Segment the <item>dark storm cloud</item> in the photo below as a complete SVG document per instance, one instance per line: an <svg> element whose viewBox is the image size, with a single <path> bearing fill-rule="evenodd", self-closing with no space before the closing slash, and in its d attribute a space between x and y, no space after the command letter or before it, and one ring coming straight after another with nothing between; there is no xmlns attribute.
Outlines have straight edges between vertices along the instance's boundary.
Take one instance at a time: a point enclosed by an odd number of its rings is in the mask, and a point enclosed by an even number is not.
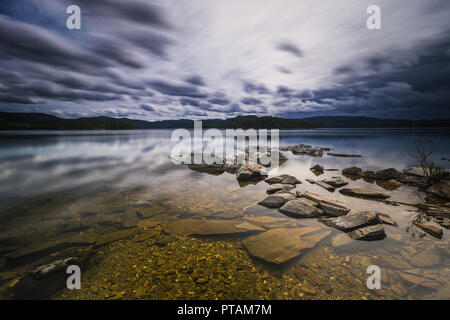
<svg viewBox="0 0 450 320"><path fill-rule="evenodd" d="M286 74L292 74L292 71L282 66L277 66L276 69L280 72Z"/></svg>
<svg viewBox="0 0 450 320"><path fill-rule="evenodd" d="M202 77L197 75L193 75L193 76L188 77L184 79L184 81L190 84L200 86L205 86L205 83Z"/></svg>
<svg viewBox="0 0 450 320"><path fill-rule="evenodd" d="M205 94L200 92L197 87L192 86L188 86L173 84L166 81L158 80L150 81L149 80L148 85L154 90L167 95L176 96L181 96L197 98L205 98L208 96Z"/></svg>
<svg viewBox="0 0 450 320"><path fill-rule="evenodd" d="M305 99L314 97L314 95L311 91L307 90L296 90L289 88L285 86L278 86L277 93L276 91L277 96L279 96L288 99Z"/></svg>
<svg viewBox="0 0 450 320"><path fill-rule="evenodd" d="M450 117L449 103L450 99L450 32L444 34L437 39L425 41L417 45L411 50L388 52L382 55L378 54L366 58L361 65L356 65L350 69L346 66L339 68L341 74L347 76L334 88L314 91L315 97L309 100L320 103L331 103L335 109L332 113L343 114L368 114L374 116L410 118L420 118L425 113L432 117Z"/></svg>
<svg viewBox="0 0 450 320"><path fill-rule="evenodd" d="M151 106L147 104L142 104L139 106L142 110L150 112L152 112L156 110Z"/></svg>
<svg viewBox="0 0 450 320"><path fill-rule="evenodd" d="M230 100L229 100L225 98L211 98L213 99L209 99L208 102L212 104L221 105L226 105L230 103Z"/></svg>
<svg viewBox="0 0 450 320"><path fill-rule="evenodd" d="M242 103L248 105L255 105L260 104L263 102L260 100L255 98L247 97L241 100Z"/></svg>
<svg viewBox="0 0 450 320"><path fill-rule="evenodd" d="M127 19L131 21L155 27L165 28L169 28L170 26L165 17L161 8L153 4L150 4L149 1L133 0L79 0L75 1L63 1L67 4L77 4L90 16L94 18L103 17L111 18L112 17L116 17L122 19Z"/></svg>
<svg viewBox="0 0 450 320"><path fill-rule="evenodd" d="M244 81L243 84L243 88L246 93L251 94L255 94L253 93L260 94L269 94L270 92L270 90L265 86L266 85L253 83L249 81Z"/></svg>
<svg viewBox="0 0 450 320"><path fill-rule="evenodd" d="M304 56L303 51L296 45L292 43L288 42L282 42L278 44L276 48L279 50L284 51L293 55L300 58Z"/></svg>
<svg viewBox="0 0 450 320"><path fill-rule="evenodd" d="M14 20L4 15L0 15L0 56L7 60L14 59L20 59L59 66L77 69L81 67L103 67L108 65L104 60L88 52L82 50L60 37L40 27L30 25Z"/></svg>

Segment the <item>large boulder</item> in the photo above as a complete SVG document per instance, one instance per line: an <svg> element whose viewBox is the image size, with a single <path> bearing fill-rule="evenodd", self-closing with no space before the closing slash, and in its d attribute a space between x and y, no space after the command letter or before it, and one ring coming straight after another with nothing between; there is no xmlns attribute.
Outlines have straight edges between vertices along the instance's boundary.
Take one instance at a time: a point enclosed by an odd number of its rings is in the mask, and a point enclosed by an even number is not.
<svg viewBox="0 0 450 320"><path fill-rule="evenodd" d="M242 181L257 181L262 179L266 177L267 173L260 165L252 163L248 163L240 168L239 169L236 174L236 176L237 180Z"/></svg>
<svg viewBox="0 0 450 320"><path fill-rule="evenodd" d="M282 264L300 255L305 249L314 247L318 242L331 233L330 231L319 231L319 228L307 227L303 227L301 228L280 228L274 229L243 239L242 242L244 246L248 251L251 256L264 260L267 262L275 264Z"/></svg>
<svg viewBox="0 0 450 320"><path fill-rule="evenodd" d="M322 210L316 207L309 205L304 202L303 202L296 199L287 202L278 210L288 216L296 218L311 218L320 216L323 212Z"/></svg>
<svg viewBox="0 0 450 320"><path fill-rule="evenodd" d="M347 196L358 197L372 199L386 199L390 197L390 196L384 194L379 192L372 189L364 188L345 188L338 191L340 192L340 193Z"/></svg>
<svg viewBox="0 0 450 320"><path fill-rule="evenodd" d="M267 197L263 200L257 203L260 205L270 208L278 208L285 204L287 202L296 198L296 196L290 193L276 193Z"/></svg>
<svg viewBox="0 0 450 320"><path fill-rule="evenodd" d="M426 192L437 196L446 199L450 199L450 180L442 180L432 185L426 189Z"/></svg>

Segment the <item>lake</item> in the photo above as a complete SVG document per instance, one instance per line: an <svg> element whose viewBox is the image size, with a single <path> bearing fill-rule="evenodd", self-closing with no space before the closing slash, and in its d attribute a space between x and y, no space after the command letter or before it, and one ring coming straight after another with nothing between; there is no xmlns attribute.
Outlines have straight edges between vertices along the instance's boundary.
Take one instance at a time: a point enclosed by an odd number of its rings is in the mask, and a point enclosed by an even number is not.
<svg viewBox="0 0 450 320"><path fill-rule="evenodd" d="M431 138L435 149L433 158L438 165L448 168L450 155L450 129L323 129L319 130L280 130L280 146L306 144L331 148L336 152L359 154L363 157L349 158L328 156L316 157L282 152L290 158L279 167L279 174L291 174L302 181L295 189L301 193L308 191L342 203L353 212L372 210L389 215L398 225L384 225L387 237L378 241L357 241L315 219L296 219L257 204L266 197L267 182L239 183L233 173L213 174L191 170L188 166L174 164L168 156L175 142L171 141L171 130L100 131L56 131L0 132L0 297L6 299L27 297L61 299L426 299L446 299L450 298L449 231L443 227L443 239L432 237L414 226L413 221L434 221L409 204L440 201L409 185L392 186L382 182L343 177L340 170L353 166L372 171L389 168L400 171L418 164L413 140ZM273 264L250 253L249 237L279 229L285 230L286 241L291 241L290 235L296 230L321 236L283 263ZM393 205L385 202L349 197L336 191L330 192L304 179L319 179L309 168L316 164L338 171L324 171L320 179L341 176L352 187L365 187L390 195L389 200L404 203ZM61 278L29 279L27 274L36 267L67 257L77 257L82 273L81 290L67 290L64 273ZM372 290L366 286L367 268L370 264L381 268L381 288ZM266 248L278 246L290 253L292 248L282 248L284 243L272 243L269 236Z"/></svg>

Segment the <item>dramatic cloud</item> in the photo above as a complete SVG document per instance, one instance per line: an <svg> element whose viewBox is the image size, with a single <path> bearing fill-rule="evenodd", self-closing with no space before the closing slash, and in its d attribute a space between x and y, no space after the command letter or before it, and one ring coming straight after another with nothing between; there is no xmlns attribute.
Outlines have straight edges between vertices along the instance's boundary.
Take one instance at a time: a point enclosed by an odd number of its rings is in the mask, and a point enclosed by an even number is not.
<svg viewBox="0 0 450 320"><path fill-rule="evenodd" d="M60 0L2 0L0 6L0 111L45 112L64 117L95 116L110 116L152 120L190 118L225 118L245 114L268 115L297 118L320 115L357 115L404 118L437 118L450 117L450 3L446 0L377 0L382 12L382 30L366 29L366 9L374 1L366 0L337 4L332 0L312 2L285 0L266 3L256 0L203 1L199 0ZM66 6L76 3L81 8L82 30L66 29Z"/></svg>

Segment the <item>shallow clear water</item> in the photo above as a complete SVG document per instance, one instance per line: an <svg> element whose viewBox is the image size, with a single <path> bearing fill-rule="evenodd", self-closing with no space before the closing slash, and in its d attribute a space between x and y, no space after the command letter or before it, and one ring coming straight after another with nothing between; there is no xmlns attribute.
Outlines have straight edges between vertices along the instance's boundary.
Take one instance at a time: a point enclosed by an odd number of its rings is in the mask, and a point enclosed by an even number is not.
<svg viewBox="0 0 450 320"><path fill-rule="evenodd" d="M337 247L333 240L342 233L324 225L316 219L295 219L284 216L275 209L268 209L256 204L266 196L267 185L264 181L254 184L239 184L233 174L212 175L191 170L186 166L174 164L168 157L174 143L170 139L171 130L114 131L28 132L0 133L0 293L3 298L37 297L58 299L73 298L225 299L366 299L449 298L450 283L448 229L441 240L426 235L411 225L417 219L426 219L412 206L393 206L380 202L347 197L336 191L332 193L306 182L307 178L317 179L310 167L318 162L328 169L341 169L355 165L369 171L394 167L399 171L416 164L413 140L417 138L432 138L436 151L433 156L438 164L449 168L448 161L440 159L450 157L450 130L406 130L343 129L339 130L296 130L280 132L280 146L300 143L331 147L337 152L362 154L361 158L295 156L285 151L290 160L281 165L278 172L292 174L303 181L296 190L314 192L342 202L353 211L372 210L388 214L398 223L398 227L385 226L387 236L384 240L371 242L355 241ZM210 219L238 223L264 216L276 218L266 229L285 227L313 227L330 233L313 247L303 251L298 257L278 267L250 256L241 241L251 234L247 233L198 237L167 231L168 222L182 220L191 223L197 219ZM24 281L27 272L37 266L70 256L82 257L83 289L71 291L65 288L65 282ZM380 183L345 178L351 186L365 186L389 194L393 200L414 204L426 197L416 188L404 185L394 190ZM366 267L372 264L380 265L382 272L381 290L369 290L366 286ZM125 214L137 209L145 214L128 222ZM341 176L340 171L327 171L321 177Z"/></svg>

